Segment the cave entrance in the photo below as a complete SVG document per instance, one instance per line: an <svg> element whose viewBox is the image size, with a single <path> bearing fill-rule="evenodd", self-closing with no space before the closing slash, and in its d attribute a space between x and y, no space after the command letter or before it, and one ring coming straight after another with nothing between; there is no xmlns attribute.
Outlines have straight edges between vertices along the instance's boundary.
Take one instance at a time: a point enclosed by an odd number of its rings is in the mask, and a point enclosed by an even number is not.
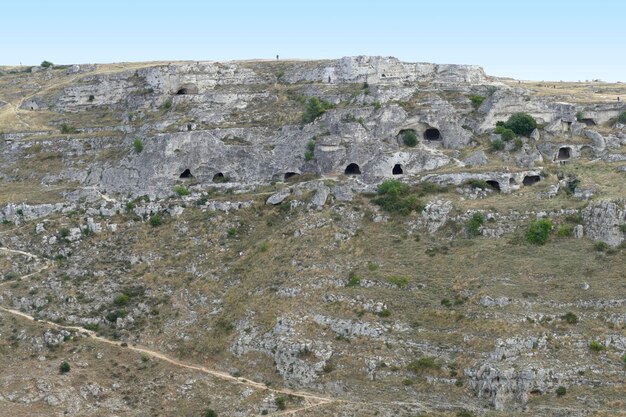
<svg viewBox="0 0 626 417"><path fill-rule="evenodd" d="M176 95L185 95L189 94L189 92L187 88L180 88L176 93Z"/></svg>
<svg viewBox="0 0 626 417"><path fill-rule="evenodd" d="M566 147L559 148L559 149L557 157L557 160L566 160L571 158L571 148L567 147Z"/></svg>
<svg viewBox="0 0 626 417"><path fill-rule="evenodd" d="M596 124L595 120L591 118L584 118L579 121L587 126L595 126Z"/></svg>
<svg viewBox="0 0 626 417"><path fill-rule="evenodd" d="M350 163L345 169L345 174L348 175L360 175L361 173L361 171L359 165L355 163Z"/></svg>
<svg viewBox="0 0 626 417"><path fill-rule="evenodd" d="M217 172L213 177L212 181L215 183L220 183L227 182L228 180L228 178L221 172Z"/></svg>
<svg viewBox="0 0 626 417"><path fill-rule="evenodd" d="M500 191L501 191L500 183L498 181L492 180L487 180L486 183L493 189L499 192Z"/></svg>
<svg viewBox="0 0 626 417"><path fill-rule="evenodd" d="M194 178L194 177L191 172L190 169L186 169L180 174L179 178L183 179L187 179Z"/></svg>
<svg viewBox="0 0 626 417"><path fill-rule="evenodd" d="M399 164L395 164L392 170L392 174L395 175L402 175L403 173L403 169L401 165Z"/></svg>
<svg viewBox="0 0 626 417"><path fill-rule="evenodd" d="M288 180L295 177L301 175L295 172L288 172L284 174L284 180Z"/></svg>
<svg viewBox="0 0 626 417"><path fill-rule="evenodd" d="M430 128L425 131L423 135L424 139L431 141L441 140L441 134L439 130L435 128Z"/></svg>
<svg viewBox="0 0 626 417"><path fill-rule="evenodd" d="M523 185L526 186L530 186L537 183L541 180L541 177L538 175L528 175L524 177L523 181Z"/></svg>

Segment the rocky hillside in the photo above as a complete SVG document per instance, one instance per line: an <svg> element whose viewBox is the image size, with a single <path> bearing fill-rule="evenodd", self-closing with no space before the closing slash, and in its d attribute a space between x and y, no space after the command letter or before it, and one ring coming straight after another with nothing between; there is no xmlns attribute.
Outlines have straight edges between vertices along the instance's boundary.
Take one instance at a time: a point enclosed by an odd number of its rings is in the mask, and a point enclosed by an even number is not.
<svg viewBox="0 0 626 417"><path fill-rule="evenodd" d="M401 62L394 58L352 57L325 61L173 62L0 69L0 416L248 416L259 415L335 416L506 416L510 415L625 416L626 356L626 145L626 88L623 84L526 82L489 77L480 67Z"/></svg>

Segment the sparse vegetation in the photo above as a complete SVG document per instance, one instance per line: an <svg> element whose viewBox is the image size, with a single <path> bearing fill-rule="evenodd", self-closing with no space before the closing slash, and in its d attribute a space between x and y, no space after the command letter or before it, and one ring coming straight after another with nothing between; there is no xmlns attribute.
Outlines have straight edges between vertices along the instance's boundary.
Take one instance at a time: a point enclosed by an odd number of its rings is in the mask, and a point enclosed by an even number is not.
<svg viewBox="0 0 626 417"><path fill-rule="evenodd" d="M480 236L480 228L483 224L485 220L484 215L480 212L475 212L472 216L466 225L466 229L469 236L471 237Z"/></svg>
<svg viewBox="0 0 626 417"><path fill-rule="evenodd" d="M361 280L361 278L353 271L352 270L349 274L347 284L346 282L346 287L355 287L360 286Z"/></svg>
<svg viewBox="0 0 626 417"><path fill-rule="evenodd" d="M64 134L74 134L78 133L78 130L76 128L65 123L63 123L60 128L60 132Z"/></svg>
<svg viewBox="0 0 626 417"><path fill-rule="evenodd" d="M626 111L620 113L617 119L619 123L626 124Z"/></svg>
<svg viewBox="0 0 626 417"><path fill-rule="evenodd" d="M420 211L423 207L415 194L410 193L410 188L408 185L396 180L386 180L378 186L378 196L372 200L373 203L379 206L385 211L402 215L407 215L412 211L416 210Z"/></svg>
<svg viewBox="0 0 626 417"><path fill-rule="evenodd" d="M206 409L203 415L203 417L217 417L217 413L212 409L208 408L209 409Z"/></svg>
<svg viewBox="0 0 626 417"><path fill-rule="evenodd" d="M182 185L178 185L174 187L174 191L177 195L181 197L186 196L190 194L189 190L184 186Z"/></svg>
<svg viewBox="0 0 626 417"><path fill-rule="evenodd" d="M493 152L501 151L505 149L505 144L503 140L499 139L494 139L490 144L490 151Z"/></svg>
<svg viewBox="0 0 626 417"><path fill-rule="evenodd" d="M605 346L601 343L599 341L593 340L588 343L588 345L589 349L593 352L599 352L605 350Z"/></svg>
<svg viewBox="0 0 626 417"><path fill-rule="evenodd" d="M409 278L405 276L392 276L388 278L388 282L398 287L399 288L404 288L409 282Z"/></svg>
<svg viewBox="0 0 626 417"><path fill-rule="evenodd" d="M408 364L407 369L416 373L421 373L427 370L431 370L440 369L441 365L438 363L434 357L424 357L413 361Z"/></svg>
<svg viewBox="0 0 626 417"><path fill-rule="evenodd" d="M281 411L286 409L286 397L280 396L275 398L275 403L278 410L282 410Z"/></svg>
<svg viewBox="0 0 626 417"><path fill-rule="evenodd" d="M485 99L485 97L480 95L474 94L475 95L470 95L469 98L472 103L472 106L475 108L473 109L477 109L481 106Z"/></svg>
<svg viewBox="0 0 626 417"><path fill-rule="evenodd" d="M149 222L150 226L154 227L158 227L162 225L162 218L158 215L154 215L149 218Z"/></svg>
<svg viewBox="0 0 626 417"><path fill-rule="evenodd" d="M561 316L561 319L565 321L569 324L576 324L578 323L578 319L577 315L571 312L567 312L565 315Z"/></svg>
<svg viewBox="0 0 626 417"><path fill-rule="evenodd" d="M310 123L327 111L327 110L335 107L333 104L324 100L321 100L316 97L311 97L307 100L305 111L302 117L302 121L305 123Z"/></svg>

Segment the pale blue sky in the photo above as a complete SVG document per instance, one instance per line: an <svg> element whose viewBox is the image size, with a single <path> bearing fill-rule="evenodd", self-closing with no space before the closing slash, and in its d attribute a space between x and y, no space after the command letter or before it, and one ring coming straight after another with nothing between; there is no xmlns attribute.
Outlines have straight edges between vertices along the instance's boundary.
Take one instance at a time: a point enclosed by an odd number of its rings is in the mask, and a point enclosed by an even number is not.
<svg viewBox="0 0 626 417"><path fill-rule="evenodd" d="M516 2L488 0L457 0L408 1L392 0L366 1L317 0L304 2L277 0L240 1L234 0L211 1L77 0L2 0L0 7L0 65L38 64L45 59L61 64L76 63L163 60L221 60L282 57L287 58L336 58L349 55L372 55L395 56L405 61L474 64L482 65L488 74L538 80L581 80L598 78L610 81L626 81L626 0L596 0L592 2L552 0L529 0Z"/></svg>

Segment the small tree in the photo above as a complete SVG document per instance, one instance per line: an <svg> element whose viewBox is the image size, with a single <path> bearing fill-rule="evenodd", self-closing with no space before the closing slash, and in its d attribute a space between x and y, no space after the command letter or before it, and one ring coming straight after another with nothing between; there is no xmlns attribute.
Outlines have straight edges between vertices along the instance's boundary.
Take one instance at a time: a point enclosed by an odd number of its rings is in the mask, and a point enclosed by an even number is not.
<svg viewBox="0 0 626 417"><path fill-rule="evenodd" d="M70 370L70 366L68 362L64 361L60 364L59 369L59 370L61 374L68 373Z"/></svg>
<svg viewBox="0 0 626 417"><path fill-rule="evenodd" d="M475 212L471 218L468 222L466 227L468 235L471 237L474 237L480 235L480 228L484 222L485 219L483 214L479 212Z"/></svg>
<svg viewBox="0 0 626 417"><path fill-rule="evenodd" d="M305 112L302 118L304 123L309 123L314 121L318 117L324 113L328 109L334 108L334 105L324 100L320 100L316 97L310 97L306 104Z"/></svg>
<svg viewBox="0 0 626 417"><path fill-rule="evenodd" d="M504 150L505 146L505 144L503 140L499 139L496 139L492 141L490 145L490 150L493 152L500 151Z"/></svg>
<svg viewBox="0 0 626 417"><path fill-rule="evenodd" d="M626 124L626 111L625 111L621 113L620 114L618 117L618 122L625 124Z"/></svg>
<svg viewBox="0 0 626 417"><path fill-rule="evenodd" d="M217 417L217 413L212 409L208 408L204 413L203 417Z"/></svg>
<svg viewBox="0 0 626 417"><path fill-rule="evenodd" d="M286 398L281 396L275 398L275 403L279 411L280 410L285 410L286 408Z"/></svg>
<svg viewBox="0 0 626 417"><path fill-rule="evenodd" d="M537 127L537 123L535 119L531 116L526 113L520 112L512 115L507 121L504 126L514 131L517 135L529 136Z"/></svg>
<svg viewBox="0 0 626 417"><path fill-rule="evenodd" d="M40 66L44 68L46 68L50 67L54 65L52 62L46 60L42 61L42 62Z"/></svg>
<svg viewBox="0 0 626 417"><path fill-rule="evenodd" d="M566 387L562 386L559 386L556 390L556 395L559 396L564 396L566 393L567 392Z"/></svg>

